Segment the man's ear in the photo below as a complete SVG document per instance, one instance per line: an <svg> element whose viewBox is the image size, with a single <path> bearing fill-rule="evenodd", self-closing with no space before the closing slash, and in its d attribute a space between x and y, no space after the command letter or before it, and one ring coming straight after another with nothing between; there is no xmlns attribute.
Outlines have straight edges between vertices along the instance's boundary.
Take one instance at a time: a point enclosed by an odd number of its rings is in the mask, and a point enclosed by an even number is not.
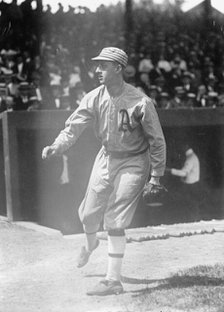
<svg viewBox="0 0 224 312"><path fill-rule="evenodd" d="M118 73L122 71L122 67L119 63L116 67L115 71L117 72L115 73Z"/></svg>

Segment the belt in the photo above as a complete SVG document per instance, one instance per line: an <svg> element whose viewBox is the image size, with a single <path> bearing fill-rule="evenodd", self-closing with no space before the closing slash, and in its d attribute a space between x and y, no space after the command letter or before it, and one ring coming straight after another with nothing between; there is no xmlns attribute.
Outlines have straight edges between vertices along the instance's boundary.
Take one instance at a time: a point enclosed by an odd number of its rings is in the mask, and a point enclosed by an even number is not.
<svg viewBox="0 0 224 312"><path fill-rule="evenodd" d="M106 154L112 157L113 158L118 158L119 160L119 158L123 159L121 158L133 157L143 154L148 150L148 147L143 150L138 152L129 152L123 151L125 152L117 151L107 151L104 147L105 151L105 155Z"/></svg>

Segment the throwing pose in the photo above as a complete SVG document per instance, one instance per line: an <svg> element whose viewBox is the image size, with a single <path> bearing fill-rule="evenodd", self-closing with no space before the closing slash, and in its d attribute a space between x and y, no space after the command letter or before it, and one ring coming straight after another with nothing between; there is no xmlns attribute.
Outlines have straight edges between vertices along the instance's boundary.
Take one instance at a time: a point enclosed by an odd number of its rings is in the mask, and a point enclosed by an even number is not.
<svg viewBox="0 0 224 312"><path fill-rule="evenodd" d="M102 147L96 157L85 196L79 208L79 214L86 237L86 246L82 247L78 260L77 266L82 267L87 263L92 252L100 244L96 235L103 220L104 229L108 231L108 266L105 280L101 281L95 288L87 292L88 295L100 295L117 294L123 292L123 287L121 283L121 268L126 244L125 229L130 225L140 197L150 175L149 187L160 184L160 177L164 174L166 159L166 146L161 126L155 109L151 99L134 87L126 83L123 78L123 70L126 66L128 61L127 55L123 50L113 47L107 47L102 50L98 56L92 59L96 64L96 73L101 85L84 96L79 107L74 111L65 123L65 127L51 145L44 148L42 154L43 159L62 154L73 145L86 127L92 125L95 130L97 137L102 141Z"/></svg>

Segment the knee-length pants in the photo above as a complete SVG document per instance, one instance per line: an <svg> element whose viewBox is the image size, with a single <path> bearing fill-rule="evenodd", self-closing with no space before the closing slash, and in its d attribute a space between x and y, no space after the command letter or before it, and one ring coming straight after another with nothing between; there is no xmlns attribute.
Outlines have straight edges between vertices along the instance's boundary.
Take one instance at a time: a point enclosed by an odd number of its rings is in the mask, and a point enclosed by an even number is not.
<svg viewBox="0 0 224 312"><path fill-rule="evenodd" d="M149 175L149 155L148 151L142 154L120 158L115 158L106 152L104 148L101 149L96 157L92 170L85 196L79 208L79 217L84 226L86 232L91 233L97 231L103 220L104 230L117 229L125 229L130 225L143 189Z"/></svg>

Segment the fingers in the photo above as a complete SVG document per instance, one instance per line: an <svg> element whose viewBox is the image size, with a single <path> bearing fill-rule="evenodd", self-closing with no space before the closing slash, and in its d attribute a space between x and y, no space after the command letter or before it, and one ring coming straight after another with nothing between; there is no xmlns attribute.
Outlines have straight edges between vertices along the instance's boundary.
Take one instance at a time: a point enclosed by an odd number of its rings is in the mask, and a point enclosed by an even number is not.
<svg viewBox="0 0 224 312"><path fill-rule="evenodd" d="M42 159L46 159L48 154L48 151L49 147L48 146L44 148L42 152Z"/></svg>
<svg viewBox="0 0 224 312"><path fill-rule="evenodd" d="M143 190L143 194L148 194L151 190L153 185L150 183L146 183Z"/></svg>
<svg viewBox="0 0 224 312"><path fill-rule="evenodd" d="M54 148L50 146L47 146L43 149L42 154L42 158L43 160L48 159L54 155L55 154L55 150Z"/></svg>
<svg viewBox="0 0 224 312"><path fill-rule="evenodd" d="M152 187L150 192L152 193L150 194L158 194L160 192L160 188L156 185Z"/></svg>
<svg viewBox="0 0 224 312"><path fill-rule="evenodd" d="M160 183L160 177L158 176L151 176L149 183L155 185L159 185Z"/></svg>

